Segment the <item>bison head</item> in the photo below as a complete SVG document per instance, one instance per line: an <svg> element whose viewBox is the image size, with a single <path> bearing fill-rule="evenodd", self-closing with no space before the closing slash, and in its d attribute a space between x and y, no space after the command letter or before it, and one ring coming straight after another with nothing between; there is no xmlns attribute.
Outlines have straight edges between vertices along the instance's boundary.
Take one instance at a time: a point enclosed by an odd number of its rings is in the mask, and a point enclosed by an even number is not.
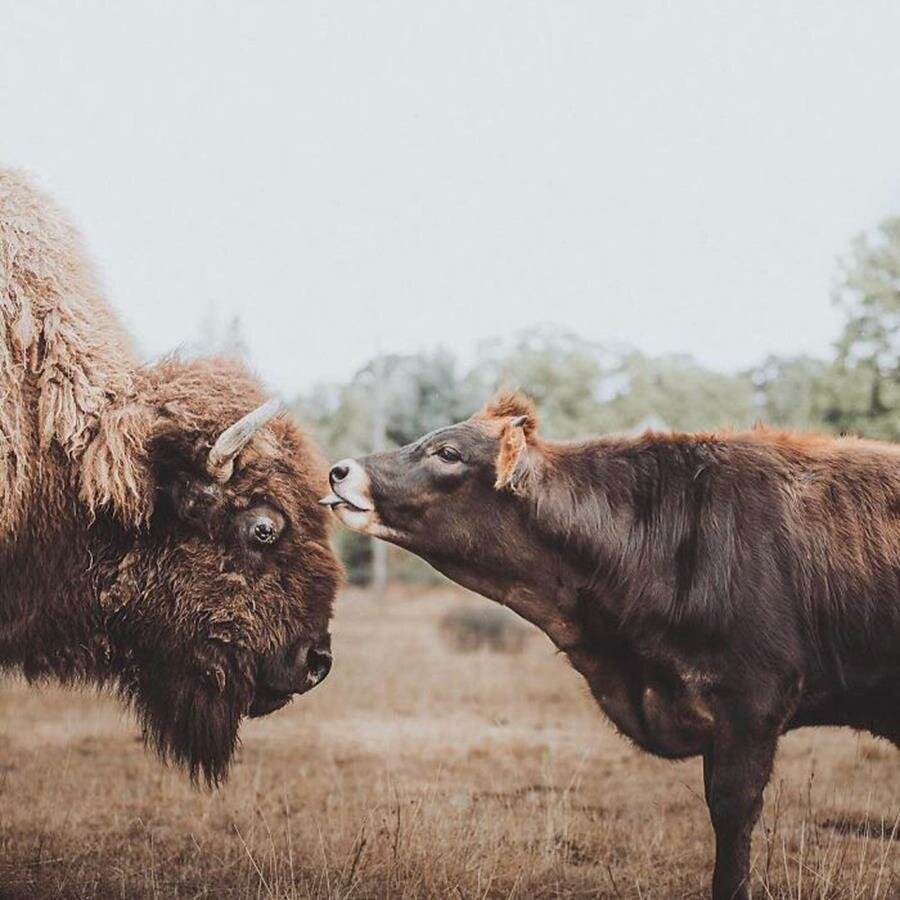
<svg viewBox="0 0 900 900"><path fill-rule="evenodd" d="M324 479L317 454L301 430L260 393L257 383L236 364L169 361L146 372L132 421L118 420L95 451L85 453L82 491L96 506L113 512L94 521L99 628L104 645L101 678L111 678L140 714L147 739L165 757L186 765L193 776L216 782L224 775L235 748L241 718L269 714L325 678L331 665L328 625L340 570L328 543L326 517L316 501ZM139 519L123 531L130 510Z"/></svg>

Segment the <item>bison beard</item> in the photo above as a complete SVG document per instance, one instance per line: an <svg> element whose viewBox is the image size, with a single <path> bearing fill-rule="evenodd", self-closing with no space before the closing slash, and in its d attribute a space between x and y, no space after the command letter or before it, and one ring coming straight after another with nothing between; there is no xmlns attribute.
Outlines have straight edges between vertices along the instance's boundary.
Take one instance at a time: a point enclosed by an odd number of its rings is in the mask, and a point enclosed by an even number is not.
<svg viewBox="0 0 900 900"><path fill-rule="evenodd" d="M196 673L179 669L177 660L153 658L141 660L131 671L134 681L129 680L127 670L120 682L120 695L133 706L142 724L144 740L157 751L160 757L185 767L195 782L202 776L207 784L217 785L225 776L237 745L240 722L253 697L252 681L231 680L220 693L211 686L195 684Z"/></svg>
<svg viewBox="0 0 900 900"><path fill-rule="evenodd" d="M327 518L316 502L324 478L319 456L307 437L266 398L257 380L234 360L170 360L142 367L96 284L75 232L54 205L15 174L0 170L0 670L20 671L29 679L108 685L138 712L148 744L198 778L215 785L227 774L243 716L270 712L319 682L330 666L328 623L341 572L328 543Z"/></svg>

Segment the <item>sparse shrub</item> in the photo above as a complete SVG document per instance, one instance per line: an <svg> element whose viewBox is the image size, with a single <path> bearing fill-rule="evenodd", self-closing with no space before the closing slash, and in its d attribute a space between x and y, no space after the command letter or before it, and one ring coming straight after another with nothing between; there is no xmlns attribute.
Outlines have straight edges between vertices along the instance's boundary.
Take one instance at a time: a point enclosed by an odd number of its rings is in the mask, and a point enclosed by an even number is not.
<svg viewBox="0 0 900 900"><path fill-rule="evenodd" d="M461 653L471 653L487 647L491 652L516 654L521 652L530 633L530 628L513 613L503 606L480 604L455 607L448 611L439 622L440 633L452 650Z"/></svg>

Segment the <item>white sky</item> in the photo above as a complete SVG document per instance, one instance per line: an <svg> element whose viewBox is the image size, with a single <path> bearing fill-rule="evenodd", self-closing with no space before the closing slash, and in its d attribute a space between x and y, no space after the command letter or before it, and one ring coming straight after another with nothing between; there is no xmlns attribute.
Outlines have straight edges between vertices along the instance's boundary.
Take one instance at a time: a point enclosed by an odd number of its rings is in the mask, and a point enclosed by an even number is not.
<svg viewBox="0 0 900 900"><path fill-rule="evenodd" d="M223 319L240 314L257 370L288 395L318 380L346 378L374 352L448 347L466 357L478 339L549 321L595 340L625 341L652 353L685 351L716 367L734 369L772 353L825 353L841 322L828 297L837 259L855 233L900 210L900 5L892 2L526 2L175 2L115 3L0 0L0 161L27 168L68 207L82 227L111 297L149 355L192 341L213 303Z"/></svg>

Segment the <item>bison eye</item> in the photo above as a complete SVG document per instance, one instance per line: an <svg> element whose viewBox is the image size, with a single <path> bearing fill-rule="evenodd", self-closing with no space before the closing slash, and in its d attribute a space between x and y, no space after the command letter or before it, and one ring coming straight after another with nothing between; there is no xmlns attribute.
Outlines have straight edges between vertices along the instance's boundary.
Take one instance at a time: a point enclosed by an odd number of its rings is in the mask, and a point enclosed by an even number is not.
<svg viewBox="0 0 900 900"><path fill-rule="evenodd" d="M443 446L438 450L436 455L443 461L449 463L461 462L461 455L456 449L450 446Z"/></svg>
<svg viewBox="0 0 900 900"><path fill-rule="evenodd" d="M286 518L279 510L268 504L262 503L250 508L242 510L237 512L236 527L239 538L245 547L251 549L274 545L280 540L287 526Z"/></svg>
<svg viewBox="0 0 900 900"><path fill-rule="evenodd" d="M268 519L262 519L254 524L252 531L252 536L257 543L265 545L270 545L275 543L278 538L278 531L274 522Z"/></svg>

